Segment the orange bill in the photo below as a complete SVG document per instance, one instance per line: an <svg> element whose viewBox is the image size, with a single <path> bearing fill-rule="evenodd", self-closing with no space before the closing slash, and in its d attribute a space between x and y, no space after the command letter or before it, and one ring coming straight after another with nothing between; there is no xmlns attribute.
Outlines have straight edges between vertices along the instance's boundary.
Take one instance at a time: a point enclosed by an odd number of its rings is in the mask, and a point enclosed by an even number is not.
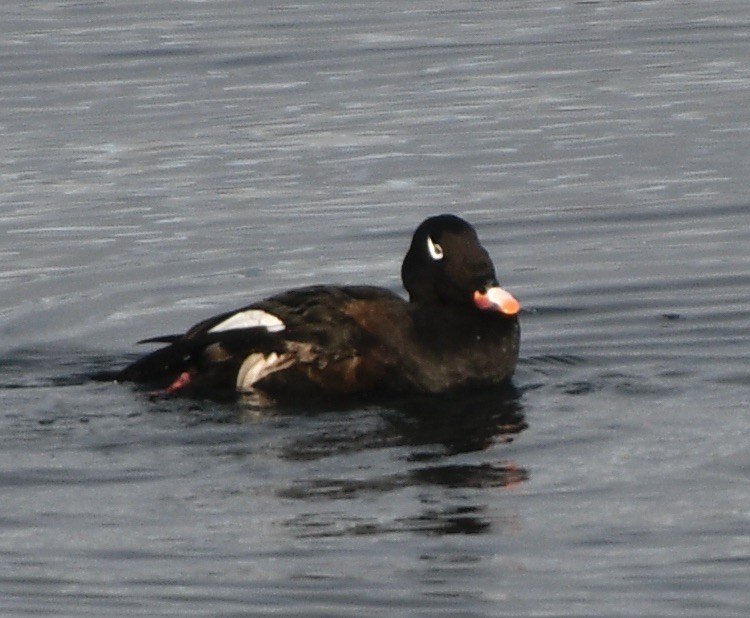
<svg viewBox="0 0 750 618"><path fill-rule="evenodd" d="M499 286L489 288L483 292L478 290L474 292L474 302L477 307L483 310L496 310L505 315L512 316L517 314L520 309L520 303L514 296Z"/></svg>

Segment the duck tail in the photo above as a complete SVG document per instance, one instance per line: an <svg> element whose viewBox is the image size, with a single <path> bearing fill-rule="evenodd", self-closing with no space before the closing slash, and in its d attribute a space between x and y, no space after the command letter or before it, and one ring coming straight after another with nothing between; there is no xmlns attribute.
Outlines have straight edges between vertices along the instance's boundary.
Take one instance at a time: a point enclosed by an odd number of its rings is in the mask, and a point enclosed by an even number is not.
<svg viewBox="0 0 750 618"><path fill-rule="evenodd" d="M170 344L146 355L127 366L118 373L115 378L117 382L131 382L144 383L171 380L186 369L189 355L181 343L182 336L178 335L169 335L143 340L138 343L165 343Z"/></svg>

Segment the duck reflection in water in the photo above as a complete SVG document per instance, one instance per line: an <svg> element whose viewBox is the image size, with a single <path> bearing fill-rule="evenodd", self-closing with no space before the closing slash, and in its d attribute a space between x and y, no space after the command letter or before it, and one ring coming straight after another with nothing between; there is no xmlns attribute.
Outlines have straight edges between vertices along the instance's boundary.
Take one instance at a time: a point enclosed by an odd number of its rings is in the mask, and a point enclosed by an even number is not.
<svg viewBox="0 0 750 618"><path fill-rule="evenodd" d="M499 440L508 442L527 427L523 413L519 390L510 383L495 388L449 394L438 398L415 398L401 401L396 408L396 413L388 415L390 421L404 437L405 443L415 446L439 445L443 450L437 456L457 454L483 450ZM415 459L430 459L429 453L415 454Z"/></svg>
<svg viewBox="0 0 750 618"><path fill-rule="evenodd" d="M379 475L372 465L357 469L353 474L332 478L326 473L316 474L306 467L305 475L278 490L282 497L314 502L370 499L411 487L420 488L418 514L389 521L356 519L348 525L342 525L340 509L333 507L331 521L325 521L316 505L315 513L287 522L298 534L304 536L357 535L406 530L430 535L451 534L479 534L508 519L489 511L484 490L509 487L524 482L528 477L528 471L513 461L495 459L496 455L488 451L510 441L527 427L519 391L511 386L434 398L412 398L396 402L390 407L369 408L350 413L340 410L334 414L325 412L326 420L317 430L287 444L281 456L287 460L305 462L379 449L389 458L394 456L407 462L397 464L403 471ZM440 487L448 490L440 500L430 499ZM392 470L394 466L386 460L381 467ZM477 492L452 491L464 489L481 490ZM467 454L455 462L454 456Z"/></svg>

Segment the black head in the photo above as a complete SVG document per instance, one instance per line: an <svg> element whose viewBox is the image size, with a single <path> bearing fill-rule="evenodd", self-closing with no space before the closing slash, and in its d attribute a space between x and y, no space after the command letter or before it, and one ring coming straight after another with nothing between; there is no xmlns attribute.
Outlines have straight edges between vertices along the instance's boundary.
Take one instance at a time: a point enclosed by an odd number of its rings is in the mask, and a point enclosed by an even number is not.
<svg viewBox="0 0 750 618"><path fill-rule="evenodd" d="M445 214L426 219L415 231L411 245L403 262L401 273L404 286L409 293L411 302L459 305L473 305L481 309L494 309L513 316L518 310L518 303L511 295L498 287L494 267L488 253L481 245L474 229L469 223L454 215Z"/></svg>

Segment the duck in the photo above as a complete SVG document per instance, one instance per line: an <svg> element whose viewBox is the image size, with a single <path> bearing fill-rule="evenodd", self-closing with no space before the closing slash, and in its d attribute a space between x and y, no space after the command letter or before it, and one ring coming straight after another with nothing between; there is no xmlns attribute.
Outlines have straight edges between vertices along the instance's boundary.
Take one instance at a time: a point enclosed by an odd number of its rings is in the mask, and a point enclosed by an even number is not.
<svg viewBox="0 0 750 618"><path fill-rule="evenodd" d="M472 225L452 213L429 217L417 227L402 263L401 277L408 299L388 289L369 285L314 285L285 291L237 309L202 320L183 333L146 338L138 343L164 345L131 363L116 374L116 380L157 387L151 394L199 396L212 395L251 396L265 402L357 399L441 394L510 383L518 359L520 343L519 301L498 283L493 263Z"/></svg>

